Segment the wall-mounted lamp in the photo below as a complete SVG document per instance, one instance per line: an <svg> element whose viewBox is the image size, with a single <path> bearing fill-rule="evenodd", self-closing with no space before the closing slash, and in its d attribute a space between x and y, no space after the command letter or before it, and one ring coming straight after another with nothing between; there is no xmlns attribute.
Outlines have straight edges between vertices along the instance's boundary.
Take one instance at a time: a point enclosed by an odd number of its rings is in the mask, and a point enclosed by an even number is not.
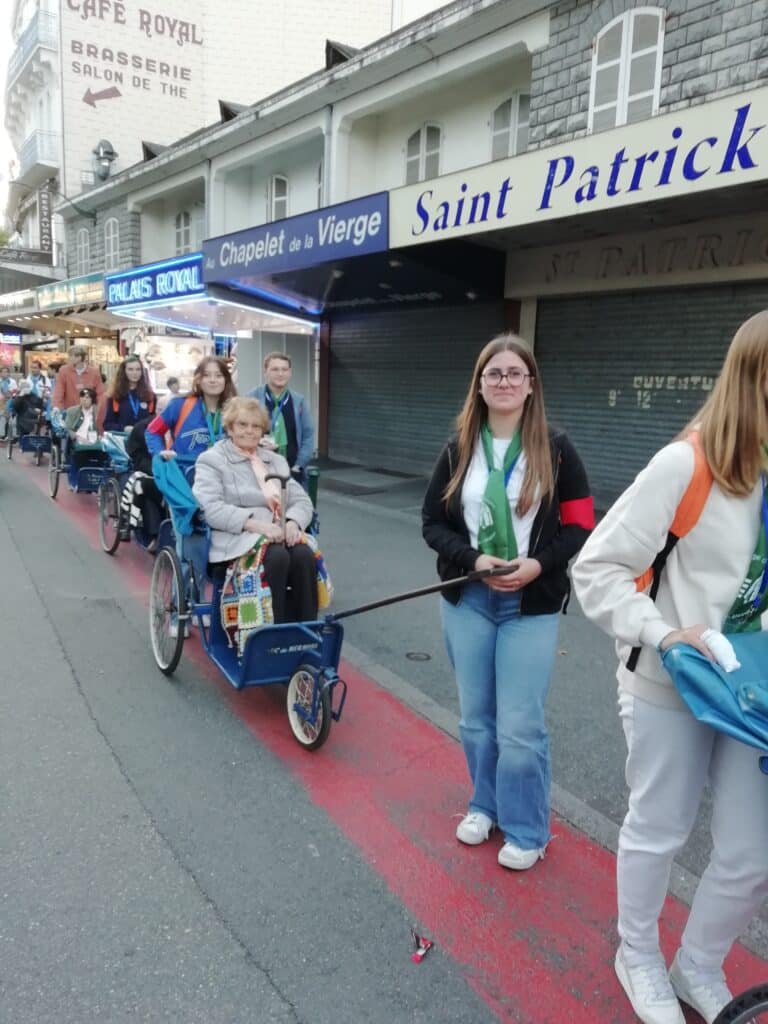
<svg viewBox="0 0 768 1024"><path fill-rule="evenodd" d="M106 181L110 174L112 164L118 155L109 141L102 138L92 152L94 158L93 162L95 175L101 181Z"/></svg>

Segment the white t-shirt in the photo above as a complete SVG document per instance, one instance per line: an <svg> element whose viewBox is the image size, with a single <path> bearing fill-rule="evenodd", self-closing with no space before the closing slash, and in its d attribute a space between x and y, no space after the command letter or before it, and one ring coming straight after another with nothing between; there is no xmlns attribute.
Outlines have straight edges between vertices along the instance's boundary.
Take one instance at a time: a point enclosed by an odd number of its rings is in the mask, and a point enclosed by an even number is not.
<svg viewBox="0 0 768 1024"><path fill-rule="evenodd" d="M469 466L462 489L461 499L463 516L469 532L471 546L477 547L479 524L485 490L489 475L482 441L479 439ZM512 472L506 490L512 516L512 521L519 557L527 557L529 549L533 523L539 508L540 501L535 501L524 517L519 517L515 511L522 488L527 462L524 452L521 452ZM505 453L510 443L508 439L499 439L493 438L494 467L501 470Z"/></svg>
<svg viewBox="0 0 768 1024"><path fill-rule="evenodd" d="M96 431L93 408L87 410L83 410L83 419L81 424L77 429L75 433L75 438L77 442L84 444L90 443L95 439Z"/></svg>

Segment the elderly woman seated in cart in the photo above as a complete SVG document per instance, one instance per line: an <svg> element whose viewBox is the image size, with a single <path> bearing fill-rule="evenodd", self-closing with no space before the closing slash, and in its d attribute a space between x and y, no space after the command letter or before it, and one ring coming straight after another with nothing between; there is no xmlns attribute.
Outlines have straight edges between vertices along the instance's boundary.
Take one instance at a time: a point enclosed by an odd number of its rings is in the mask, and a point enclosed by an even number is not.
<svg viewBox="0 0 768 1024"><path fill-rule="evenodd" d="M315 552L304 540L303 532L310 524L313 514L312 503L303 488L291 478L288 463L278 454L259 445L270 424L268 413L255 398L232 397L224 407L222 425L226 435L198 458L193 492L211 530L209 560L215 564L228 563L240 579L251 576L241 589L252 594L253 580L263 579L271 592L271 616L274 622L316 620L318 608ZM288 482L282 490L280 480L275 475Z"/></svg>

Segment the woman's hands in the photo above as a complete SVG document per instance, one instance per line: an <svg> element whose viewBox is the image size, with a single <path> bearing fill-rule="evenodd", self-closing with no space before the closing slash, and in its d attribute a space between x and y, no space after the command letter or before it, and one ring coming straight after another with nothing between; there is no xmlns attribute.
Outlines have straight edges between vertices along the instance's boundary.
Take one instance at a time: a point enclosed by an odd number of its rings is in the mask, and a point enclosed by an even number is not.
<svg viewBox="0 0 768 1024"><path fill-rule="evenodd" d="M539 576L542 570L541 565L535 558L517 558L510 561L495 556L482 554L478 557L474 565L475 572L500 566L509 566L509 573L487 577L482 581L492 589L505 592L514 592L523 588Z"/></svg>
<svg viewBox="0 0 768 1024"><path fill-rule="evenodd" d="M162 459L167 461L177 457L177 453L172 449L163 449L158 453Z"/></svg>
<svg viewBox="0 0 768 1024"><path fill-rule="evenodd" d="M292 547L299 542L301 533L299 526L293 520L288 520L286 524L286 531L285 542L288 547Z"/></svg>
<svg viewBox="0 0 768 1024"><path fill-rule="evenodd" d="M244 531L264 536L271 543L280 543L283 539L283 532L279 523L271 522L249 518L244 525Z"/></svg>
<svg viewBox="0 0 768 1024"><path fill-rule="evenodd" d="M664 637L659 645L659 649L663 652L676 643L684 643L693 647L714 663L716 660L710 649L701 638L702 634L709 628L705 625L698 624L693 626L678 630L673 630Z"/></svg>

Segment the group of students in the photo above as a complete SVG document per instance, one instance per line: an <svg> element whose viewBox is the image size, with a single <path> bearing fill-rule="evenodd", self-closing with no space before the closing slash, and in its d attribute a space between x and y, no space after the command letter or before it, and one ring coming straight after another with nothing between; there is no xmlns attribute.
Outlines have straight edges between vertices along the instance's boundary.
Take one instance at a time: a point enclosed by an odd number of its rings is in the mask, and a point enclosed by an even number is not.
<svg viewBox="0 0 768 1024"><path fill-rule="evenodd" d="M570 592L568 564L573 556L572 584L586 616L617 640L619 712L627 746L628 810L619 834L617 869L619 943L615 972L638 1018L646 1024L684 1024L681 1000L711 1024L731 998L723 971L724 958L768 894L768 780L759 769L759 752L695 719L679 697L660 657L672 644L687 643L715 661L702 635L710 628L727 633L761 629L768 601L768 309L750 318L736 332L711 395L678 438L658 453L596 527L585 469L567 435L547 425L541 381L533 353L521 339L508 335L490 341L478 357L453 440L441 451L422 508L423 538L437 553L438 574L448 584L440 601L444 639L456 676L460 705L460 734L472 786L467 812L456 829L457 840L472 847L488 842L497 827L503 836L497 859L504 868L526 871L543 858L550 838L550 758L544 708L556 650L557 620ZM712 854L696 891L678 950L669 971L659 946L659 921L674 860L691 832L707 781L712 791ZM702 463L708 467L709 489L696 525L671 548L653 597L645 584L646 572L666 545L676 511ZM450 585L476 571L493 569L500 574Z"/></svg>
<svg viewBox="0 0 768 1024"><path fill-rule="evenodd" d="M197 365L189 395L172 397L160 411L140 357L133 355L122 361L107 395L99 394L84 350L75 352L64 381L60 372L53 400L65 404L75 386L79 401L66 409L64 421L70 440L70 486L75 490L78 471L85 465L102 463L106 458L101 439L105 431L123 433L132 471L124 483L122 506L132 527L142 529L145 546L154 551L164 513L164 493L156 478L170 460L180 467L211 531L210 562L227 566L259 543L263 544L262 570L270 590L273 622L286 621L289 615L308 620L317 617L317 592L313 549L301 542L313 516L313 506L304 488L307 465L314 453L314 426L304 396L289 387L292 370L290 356L274 351L264 359L265 383L244 397L238 397L227 361L210 355ZM273 472L286 479L285 497L276 481L266 479ZM290 586L291 605L286 604Z"/></svg>

